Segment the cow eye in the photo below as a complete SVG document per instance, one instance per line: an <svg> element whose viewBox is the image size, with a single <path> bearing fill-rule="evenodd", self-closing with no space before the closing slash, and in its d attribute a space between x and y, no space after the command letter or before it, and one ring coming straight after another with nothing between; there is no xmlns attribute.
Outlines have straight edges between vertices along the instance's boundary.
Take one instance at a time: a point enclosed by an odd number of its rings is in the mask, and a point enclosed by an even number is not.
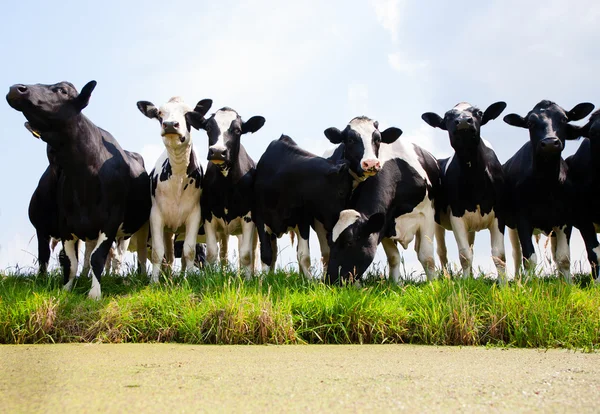
<svg viewBox="0 0 600 414"><path fill-rule="evenodd" d="M64 95L68 94L67 93L66 89L65 89L61 87L60 87L56 89L58 90L57 91Z"/></svg>
<svg viewBox="0 0 600 414"><path fill-rule="evenodd" d="M242 133L241 129L237 128L234 129L234 134L237 135L241 135L241 131Z"/></svg>
<svg viewBox="0 0 600 414"><path fill-rule="evenodd" d="M477 111L477 116L479 117L483 117L483 112L480 110Z"/></svg>

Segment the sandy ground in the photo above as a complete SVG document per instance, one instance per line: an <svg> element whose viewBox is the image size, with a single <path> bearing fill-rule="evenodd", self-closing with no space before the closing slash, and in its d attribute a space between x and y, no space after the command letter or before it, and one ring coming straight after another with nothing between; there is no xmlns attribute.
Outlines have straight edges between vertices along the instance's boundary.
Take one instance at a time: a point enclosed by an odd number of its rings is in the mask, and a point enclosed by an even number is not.
<svg viewBox="0 0 600 414"><path fill-rule="evenodd" d="M85 345L68 344L33 346L0 346L0 412L24 412L290 412L323 411L345 412L402 411L509 411L598 412L600 408L600 354L584 354L571 351L433 347L399 345L377 346L194 346L167 344Z"/></svg>

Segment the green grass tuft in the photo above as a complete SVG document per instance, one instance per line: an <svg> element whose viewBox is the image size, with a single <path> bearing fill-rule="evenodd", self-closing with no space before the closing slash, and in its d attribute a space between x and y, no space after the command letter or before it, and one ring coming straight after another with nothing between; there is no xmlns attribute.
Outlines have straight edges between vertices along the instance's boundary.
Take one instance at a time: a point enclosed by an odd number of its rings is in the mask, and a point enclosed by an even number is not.
<svg viewBox="0 0 600 414"><path fill-rule="evenodd" d="M489 345L523 347L560 347L591 351L600 349L600 287L590 282L589 276L579 276L571 286L558 278L529 278L503 286L483 277L467 280L443 278L431 283L407 283L398 287L373 276L361 286L330 287L318 282L311 282L294 273L279 272L244 281L228 270L209 269L201 273L190 275L185 279L177 275L150 286L146 277L133 273L126 276L108 275L102 279L103 299L97 302L86 298L91 281L79 278L72 293L62 291L62 277L55 273L47 276L21 275L0 275L0 344L77 342L176 342L198 344L279 344L316 343L335 344L408 343L438 345Z"/></svg>

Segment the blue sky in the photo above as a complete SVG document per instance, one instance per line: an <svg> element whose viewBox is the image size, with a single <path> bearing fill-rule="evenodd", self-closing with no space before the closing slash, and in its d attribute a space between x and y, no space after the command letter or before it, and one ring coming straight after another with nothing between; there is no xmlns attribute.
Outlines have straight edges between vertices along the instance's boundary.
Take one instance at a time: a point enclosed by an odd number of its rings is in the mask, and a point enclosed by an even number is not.
<svg viewBox="0 0 600 414"><path fill-rule="evenodd" d="M110 131L126 149L143 153L149 171L162 150L158 126L140 114L135 104L139 99L161 104L177 94L193 105L202 98L213 98L215 109L230 105L245 118L262 114L268 121L260 131L242 139L251 156L257 161L269 142L286 132L311 152L320 154L329 147L322 130L333 125L342 129L352 117L365 114L379 121L383 128L394 125L405 131L402 140L416 142L440 157L450 155L447 133L428 127L419 116L429 110L440 114L464 100L484 108L501 99L508 103L506 112L526 113L540 99L552 99L567 109L584 100L598 104L600 58L596 52L600 39L600 4L592 0L507 1L463 2L397 0L284 2L278 1L159 1L140 2L107 1L93 5L78 1L48 2L36 1L12 2L3 9L0 80L6 92L13 83L52 83L67 79L80 89L89 79L99 81L85 114L101 127ZM4 103L0 107L4 149L0 154L0 183L4 201L0 206L0 268L32 265L37 250L33 229L27 217L28 201L47 163L44 144L34 139L23 127L24 117ZM493 144L502 163L528 139L527 133L497 120L484 127L483 136ZM488 233L479 233L475 250L475 265L491 270ZM197 132L193 136L198 156L204 160L207 149L206 134ZM587 265L579 235L573 237L572 258ZM409 271L422 272L411 249L404 254ZM284 249L281 266L294 261L290 247ZM565 155L575 151L579 142L569 143ZM459 262L455 247L449 250L450 259ZM454 246L453 235L446 234L449 245ZM506 237L507 255L512 251ZM318 256L315 242L312 257Z"/></svg>

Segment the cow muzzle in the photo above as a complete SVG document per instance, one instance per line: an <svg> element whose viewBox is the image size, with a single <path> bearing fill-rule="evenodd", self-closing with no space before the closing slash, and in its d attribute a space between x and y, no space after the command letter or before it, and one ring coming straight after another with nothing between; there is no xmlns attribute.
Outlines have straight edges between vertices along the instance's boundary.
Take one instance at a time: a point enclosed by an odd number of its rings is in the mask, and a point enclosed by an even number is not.
<svg viewBox="0 0 600 414"><path fill-rule="evenodd" d="M366 176L373 176L377 174L380 170L381 169L381 165L380 161L375 159L370 159L372 160L365 160L361 162L361 167L363 170L363 174Z"/></svg>
<svg viewBox="0 0 600 414"><path fill-rule="evenodd" d="M455 120L455 125L457 130L465 130L472 129L474 124L473 118L469 117L467 118L460 118Z"/></svg>
<svg viewBox="0 0 600 414"><path fill-rule="evenodd" d="M7 101L11 107L18 110L18 104L29 97L30 92L29 88L25 85L17 84L10 87L7 95L6 96Z"/></svg>
<svg viewBox="0 0 600 414"><path fill-rule="evenodd" d="M562 142L556 137L548 137L541 140L539 144L540 151L546 154L553 154L560 153L563 148Z"/></svg>
<svg viewBox="0 0 600 414"><path fill-rule="evenodd" d="M206 160L210 161L215 164L222 164L227 161L227 154L228 152L226 148L223 148L209 147L208 155Z"/></svg>

